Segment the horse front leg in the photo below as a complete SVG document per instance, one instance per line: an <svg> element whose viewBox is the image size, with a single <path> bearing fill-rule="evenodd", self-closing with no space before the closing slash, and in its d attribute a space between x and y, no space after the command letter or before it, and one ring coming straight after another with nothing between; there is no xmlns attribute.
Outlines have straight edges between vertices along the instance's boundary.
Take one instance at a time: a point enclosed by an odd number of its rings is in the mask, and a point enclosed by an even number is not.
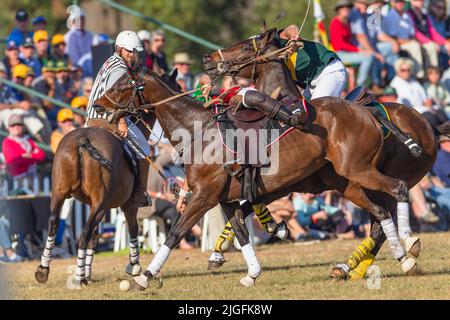
<svg viewBox="0 0 450 320"><path fill-rule="evenodd" d="M139 231L139 227L137 217L138 208L137 208L132 205L128 206L123 206L122 209L124 213L127 223L129 231L130 236L129 253L129 263L125 270L126 274L133 276L137 276L141 274L142 268L139 262L140 257L139 248L138 235Z"/></svg>
<svg viewBox="0 0 450 320"><path fill-rule="evenodd" d="M131 286L131 290L146 290L149 286L149 280L156 280L157 288L162 287L162 282L155 277L161 270L168 258L173 248L177 246L190 229L201 219L207 211L215 206L218 202L218 196L216 197L210 194L199 192L194 192L191 200L186 208L184 213L170 231L167 239L165 243L158 251L144 273L144 274L134 278L134 281Z"/></svg>

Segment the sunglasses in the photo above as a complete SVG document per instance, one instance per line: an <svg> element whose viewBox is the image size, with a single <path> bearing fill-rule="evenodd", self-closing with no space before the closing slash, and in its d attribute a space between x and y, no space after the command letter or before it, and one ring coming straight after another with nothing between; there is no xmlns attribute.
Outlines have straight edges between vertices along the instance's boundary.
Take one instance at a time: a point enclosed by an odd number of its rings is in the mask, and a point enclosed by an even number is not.
<svg viewBox="0 0 450 320"><path fill-rule="evenodd" d="M409 69L401 69L400 72L411 72L411 70Z"/></svg>
<svg viewBox="0 0 450 320"><path fill-rule="evenodd" d="M23 127L23 124L13 124L9 126L10 128L19 127Z"/></svg>
<svg viewBox="0 0 450 320"><path fill-rule="evenodd" d="M73 122L73 119L65 119L65 120L61 122L63 123Z"/></svg>

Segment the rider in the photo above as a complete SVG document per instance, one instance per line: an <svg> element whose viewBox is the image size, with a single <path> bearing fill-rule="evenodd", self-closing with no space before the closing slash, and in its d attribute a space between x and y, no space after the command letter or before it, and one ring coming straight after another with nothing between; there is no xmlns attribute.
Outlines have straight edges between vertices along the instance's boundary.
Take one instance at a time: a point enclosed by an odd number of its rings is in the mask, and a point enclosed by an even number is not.
<svg viewBox="0 0 450 320"><path fill-rule="evenodd" d="M141 42L137 34L133 31L123 31L116 37L115 48L115 52L111 57L106 60L95 79L87 108L87 121L86 126L94 125L92 120L112 121L112 114L105 112L97 112L93 105L96 100L105 94L108 89L112 87L123 74L127 73L131 75L138 67L138 52L143 50ZM138 159L138 164L139 178L134 189L133 198L133 203L138 207L142 207L150 205L151 201L146 191L147 179L149 167L148 163L144 158L150 154L150 149L147 140L140 130L131 120L128 116L118 119L118 134L125 139L126 143L135 153ZM140 151L136 148L135 144L139 146Z"/></svg>
<svg viewBox="0 0 450 320"><path fill-rule="evenodd" d="M347 79L347 72L345 67L335 52L328 49L320 43L301 39L303 46L298 48L295 52L291 49L289 51L290 55L287 61L287 65L293 79L297 85L304 89L304 96L309 99L313 99L327 96L336 97L340 97L346 85ZM277 32L275 39L280 47L286 46L290 40L298 41L299 29L297 25L291 25Z"/></svg>

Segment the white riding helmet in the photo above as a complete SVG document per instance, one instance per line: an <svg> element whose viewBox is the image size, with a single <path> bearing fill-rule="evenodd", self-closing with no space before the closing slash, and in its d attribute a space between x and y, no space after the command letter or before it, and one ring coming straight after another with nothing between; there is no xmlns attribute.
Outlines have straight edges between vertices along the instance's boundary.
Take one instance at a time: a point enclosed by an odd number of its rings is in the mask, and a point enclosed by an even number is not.
<svg viewBox="0 0 450 320"><path fill-rule="evenodd" d="M140 40L142 41L147 40L147 41L151 41L151 35L149 31L145 30L141 30L137 32L137 34Z"/></svg>
<svg viewBox="0 0 450 320"><path fill-rule="evenodd" d="M133 51L135 50L139 51L143 51L143 48L140 40L136 32L132 31L123 31L118 34L118 35L116 39L115 46L123 48L129 51Z"/></svg>

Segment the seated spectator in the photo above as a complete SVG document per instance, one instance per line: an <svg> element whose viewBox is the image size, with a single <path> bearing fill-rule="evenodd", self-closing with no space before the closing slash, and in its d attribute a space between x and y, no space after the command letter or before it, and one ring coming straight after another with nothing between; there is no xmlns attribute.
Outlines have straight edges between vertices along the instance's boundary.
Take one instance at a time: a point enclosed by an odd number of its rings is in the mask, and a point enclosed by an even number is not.
<svg viewBox="0 0 450 320"><path fill-rule="evenodd" d="M30 69L27 65L23 64L18 64L13 68L12 73L12 81L17 84L20 85L24 86L25 79L29 73L29 69ZM30 100L30 99L27 94L22 91L15 88L12 88L12 90L15 94L15 98L19 101Z"/></svg>
<svg viewBox="0 0 450 320"><path fill-rule="evenodd" d="M447 49L448 47L450 52L450 43L435 30L431 21L426 13L424 13L424 0L411 0L411 8L407 12L414 24L415 32L415 37L419 42L427 54L425 56L426 60L424 61L425 67L433 66L438 68L439 64L439 54L443 54L447 56L447 58L443 60L448 60Z"/></svg>
<svg viewBox="0 0 450 320"><path fill-rule="evenodd" d="M56 60L55 63L55 78L56 82L55 87L56 92L55 93L55 97L59 100L68 103L70 103L73 98L77 95L77 91L70 76L69 67L65 60Z"/></svg>
<svg viewBox="0 0 450 320"><path fill-rule="evenodd" d="M443 123L448 120L444 112L440 108L433 105L433 101L428 97L424 89L412 74L413 67L413 63L410 59L404 58L400 58L396 63L395 67L396 71L396 75L389 86L393 87L396 91L398 96L398 102L412 107L423 115L431 125L435 126Z"/></svg>
<svg viewBox="0 0 450 320"><path fill-rule="evenodd" d="M442 74L440 69L436 67L431 67L427 69L427 77L428 81L424 85L427 95L433 100L434 104L438 106L445 111L445 107L450 105L450 94L441 84L441 76Z"/></svg>
<svg viewBox="0 0 450 320"><path fill-rule="evenodd" d="M14 179L20 179L36 175L36 164L45 160L45 153L40 149L30 137L25 134L23 120L21 116L13 113L8 120L8 129L9 133L8 137L3 140L2 149L5 159L6 167L8 175Z"/></svg>
<svg viewBox="0 0 450 320"><path fill-rule="evenodd" d="M74 98L73 98L71 102L71 107L86 112L87 107L88 103L88 98L84 96L78 96ZM79 113L75 112L73 112L74 120L74 125L79 128L83 127L86 121L86 117L83 115Z"/></svg>
<svg viewBox="0 0 450 320"><path fill-rule="evenodd" d="M386 87L385 87L382 95L381 96L377 96L378 101L382 103L391 102L396 102L398 98L397 94L395 89L389 86L388 86Z"/></svg>
<svg viewBox="0 0 450 320"><path fill-rule="evenodd" d="M424 192L429 201L434 202L439 208L443 219L440 219L439 223L436 227L441 231L446 231L449 229L450 217L450 188L446 187L442 181L437 177L429 176L425 176L419 183L420 187Z"/></svg>
<svg viewBox="0 0 450 320"><path fill-rule="evenodd" d="M293 199L294 208L297 212L297 220L302 227L308 229L311 236L317 239L325 240L336 236L337 233L344 233L348 232L349 226L345 219L344 213L340 209L330 205L326 205L323 199L307 192L306 194L294 194Z"/></svg>
<svg viewBox="0 0 450 320"><path fill-rule="evenodd" d="M377 39L378 33L376 28L368 28L368 20L369 16L367 12L369 4L369 0L356 0L354 3L354 7L351 12L349 18L351 31L355 38L355 44L364 51L373 55L374 57L372 68L371 67L372 73L371 79L372 83L372 91L376 94L381 92L382 80L382 71L386 68L385 64L385 60L382 54L378 52L377 45Z"/></svg>
<svg viewBox="0 0 450 320"><path fill-rule="evenodd" d="M28 15L27 11L23 9L19 9L16 13L15 22L16 22L16 26L7 37L7 42L14 41L17 45L21 45L25 40L27 37L31 37L33 36L33 32L29 31L28 26Z"/></svg>
<svg viewBox="0 0 450 320"><path fill-rule="evenodd" d="M12 245L10 237L9 228L9 221L1 217L0 218L0 263L16 263L22 261L22 257L16 254L12 248Z"/></svg>
<svg viewBox="0 0 450 320"><path fill-rule="evenodd" d="M359 69L357 79L357 85L360 86L364 85L369 76L370 69L372 65L374 57L372 52L362 49L353 44L353 36L350 29L349 18L353 5L351 1L341 0L335 6L336 15L332 20L330 24L330 42L337 54L344 64L358 65Z"/></svg>
<svg viewBox="0 0 450 320"><path fill-rule="evenodd" d="M40 75L40 70L41 66L39 60L34 57L35 50L34 43L32 39L33 38L26 38L25 42L20 46L20 52L19 56L24 62L28 67L32 68L33 72L33 74L39 73Z"/></svg>
<svg viewBox="0 0 450 320"><path fill-rule="evenodd" d="M87 98L89 98L92 90L93 84L93 79L89 77L85 77L87 78L83 78L81 86L81 90L80 95L84 96Z"/></svg>
<svg viewBox="0 0 450 320"><path fill-rule="evenodd" d="M66 45L65 41L64 36L63 34L55 34L52 38L51 42L52 50L52 58L55 60L62 60L66 62L66 64L70 66L71 64L69 57L66 53Z"/></svg>
<svg viewBox="0 0 450 320"><path fill-rule="evenodd" d="M46 30L47 25L47 21L46 21L45 17L41 16L37 16L32 20L33 30L34 32L40 30Z"/></svg>
<svg viewBox="0 0 450 320"><path fill-rule="evenodd" d="M34 33L33 37L33 41L35 46L36 52L36 63L37 67L35 69L35 76L38 77L41 75L41 70L46 63L52 59L52 58L49 52L48 34L47 31L43 30L39 30Z"/></svg>
<svg viewBox="0 0 450 320"><path fill-rule="evenodd" d="M163 50L165 45L165 35L163 30L157 30L152 33L151 40L151 53L150 53L152 61L153 68L152 70L160 74L169 72L169 67L167 63L166 55Z"/></svg>
<svg viewBox="0 0 450 320"><path fill-rule="evenodd" d="M29 88L31 88L33 82L35 78L34 70L33 69L29 67L27 71L26 76L24 80L23 85Z"/></svg>
<svg viewBox="0 0 450 320"><path fill-rule="evenodd" d="M70 65L72 66L69 66L70 75L69 76L72 82L72 86L76 94L78 96L82 89L83 77L83 71L80 66L74 65Z"/></svg>
<svg viewBox="0 0 450 320"><path fill-rule="evenodd" d="M191 72L190 70L190 66L192 63L191 59L190 59L188 54L183 52L184 53L176 53L174 59L173 65L173 69L178 69L178 74L176 79L177 81L182 80L185 82L185 86L186 90L184 91L189 91L193 89L194 85L194 77Z"/></svg>
<svg viewBox="0 0 450 320"><path fill-rule="evenodd" d="M91 53L91 47L93 43L93 34L85 29L85 14L83 10L76 10L71 13L68 19L70 26L70 30L65 34L66 52L73 63L81 66L78 61L86 54Z"/></svg>
<svg viewBox="0 0 450 320"><path fill-rule="evenodd" d="M411 206L412 212L417 219L418 219L420 230L423 230L424 228L428 228L427 224L437 224L439 221L439 217L432 211L430 206L426 199L425 193L419 183L409 190L409 195Z"/></svg>
<svg viewBox="0 0 450 320"><path fill-rule="evenodd" d="M19 55L19 49L17 45L14 41L11 41L7 43L7 44L5 52L5 58L3 59L3 63L6 69L7 78L10 79L12 78L12 70L16 65L25 63L25 61L20 58Z"/></svg>
<svg viewBox="0 0 450 320"><path fill-rule="evenodd" d="M56 153L57 148L60 142L65 135L72 131L76 129L74 122L74 115L73 111L67 108L64 108L59 111L57 115L57 122L58 128L54 130L51 136L50 142L50 146L53 153Z"/></svg>
<svg viewBox="0 0 450 320"><path fill-rule="evenodd" d="M450 17L447 16L447 11L446 4L445 0L431 0L429 3L429 9L428 11L430 20L435 30L443 37L447 39L450 38Z"/></svg>
<svg viewBox="0 0 450 320"><path fill-rule="evenodd" d="M382 28L384 36L382 41L388 42L394 46L394 52L396 52L398 47L402 50L406 51L411 57L415 63L414 74L419 78L424 78L424 61L420 44L415 38L415 34L414 23L411 18L406 12L405 7L405 0L391 0L391 7L386 15L382 20Z"/></svg>
<svg viewBox="0 0 450 320"><path fill-rule="evenodd" d="M447 187L450 187L450 138L446 136L440 136L438 141L440 148L437 153L437 157L433 167L433 171L441 180Z"/></svg>
<svg viewBox="0 0 450 320"><path fill-rule="evenodd" d="M23 120L27 130L34 138L42 142L47 141L46 138L44 123L40 119L36 113L32 108L32 104L27 100L19 101L16 97L16 95L12 89L4 84L0 82L0 126L7 128L8 120L12 114L22 115L25 118ZM0 62L0 78L6 78L6 70L2 62Z"/></svg>

